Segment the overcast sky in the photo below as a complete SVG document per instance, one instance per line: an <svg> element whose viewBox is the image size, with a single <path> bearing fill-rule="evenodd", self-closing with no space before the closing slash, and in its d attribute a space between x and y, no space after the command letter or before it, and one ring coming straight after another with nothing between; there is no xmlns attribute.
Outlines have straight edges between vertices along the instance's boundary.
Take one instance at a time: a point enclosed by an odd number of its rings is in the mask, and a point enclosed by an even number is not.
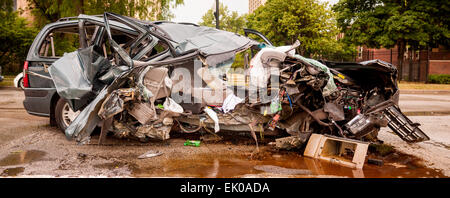
<svg viewBox="0 0 450 198"><path fill-rule="evenodd" d="M201 18L214 4L215 0L184 0L184 5L179 6L171 11L175 14L175 18L171 21L180 22L186 22L197 23L201 22ZM248 12L248 0L219 0L227 6L229 10L233 11L237 11L240 15ZM328 2L332 5L340 0L319 0L323 2Z"/></svg>

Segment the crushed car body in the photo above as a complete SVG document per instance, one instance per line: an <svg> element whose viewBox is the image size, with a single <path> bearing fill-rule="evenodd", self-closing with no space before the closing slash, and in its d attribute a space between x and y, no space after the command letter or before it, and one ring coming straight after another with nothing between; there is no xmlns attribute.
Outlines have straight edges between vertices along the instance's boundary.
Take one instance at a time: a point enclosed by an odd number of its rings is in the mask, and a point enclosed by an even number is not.
<svg viewBox="0 0 450 198"><path fill-rule="evenodd" d="M232 132L248 132L258 143L256 134L289 136L287 142L295 142L294 148L305 144L312 133L373 142L381 127L390 127L399 137L408 142L428 141L427 135L401 112L398 106L399 92L397 84L397 68L391 64L378 60L355 63L322 62L300 56L294 50L301 44L297 42L290 46L275 47L267 43L261 43L242 35L193 24L164 22L145 22L112 13L106 13L101 17L79 15L80 36L85 42L77 51L66 54L48 68L59 95L67 100L73 110L81 112L64 131L68 139L74 139L82 144L88 142L95 127L102 126L100 141L108 132L118 137L133 137L143 140L150 138L162 140L169 139L171 130L189 133L201 131L213 134ZM84 26L96 26L90 39L85 35ZM243 65L234 64L237 55L244 55ZM117 31L118 25L128 31ZM251 50L252 57L247 53Z"/></svg>

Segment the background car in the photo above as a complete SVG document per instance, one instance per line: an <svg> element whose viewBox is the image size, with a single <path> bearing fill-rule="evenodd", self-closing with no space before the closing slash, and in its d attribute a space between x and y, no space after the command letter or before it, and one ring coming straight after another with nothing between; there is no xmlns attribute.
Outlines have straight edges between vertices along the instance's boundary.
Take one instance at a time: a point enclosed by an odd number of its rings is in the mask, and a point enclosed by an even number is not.
<svg viewBox="0 0 450 198"><path fill-rule="evenodd" d="M13 83L14 81L14 86L22 89L22 90L24 89L23 80L23 72L20 73L15 77Z"/></svg>
<svg viewBox="0 0 450 198"><path fill-rule="evenodd" d="M2 72L2 67L0 65L0 82L2 82L4 78L1 74Z"/></svg>

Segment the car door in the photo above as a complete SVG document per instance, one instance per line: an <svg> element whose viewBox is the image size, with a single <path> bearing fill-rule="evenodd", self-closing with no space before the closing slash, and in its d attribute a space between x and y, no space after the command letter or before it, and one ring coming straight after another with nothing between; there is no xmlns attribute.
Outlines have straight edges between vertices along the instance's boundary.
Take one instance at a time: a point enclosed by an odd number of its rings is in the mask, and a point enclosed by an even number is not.
<svg viewBox="0 0 450 198"><path fill-rule="evenodd" d="M40 116L50 116L52 101L56 92L55 86L49 74L49 67L65 53L78 49L79 43L79 39L77 33L78 29L77 24L77 20L69 20L67 21L61 21L50 24L44 27L36 37L31 46L26 60L24 66L24 83L25 87L24 91L25 95L24 106L28 113Z"/></svg>
<svg viewBox="0 0 450 198"><path fill-rule="evenodd" d="M28 65L28 77L29 81L28 88L40 88L38 89L55 88L54 84L50 76L48 68L57 60L62 57L64 53L74 51L78 49L80 45L80 42L78 32L78 24L76 20L72 21L68 21L63 23L57 23L52 26L46 26L38 36L36 41L33 45L34 49L31 50L32 55L27 59Z"/></svg>

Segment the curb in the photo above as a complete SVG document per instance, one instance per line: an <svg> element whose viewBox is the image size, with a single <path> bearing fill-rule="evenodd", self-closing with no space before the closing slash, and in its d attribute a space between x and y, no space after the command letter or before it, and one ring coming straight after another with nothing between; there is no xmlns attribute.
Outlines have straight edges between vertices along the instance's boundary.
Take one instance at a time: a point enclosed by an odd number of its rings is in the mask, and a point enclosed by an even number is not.
<svg viewBox="0 0 450 198"><path fill-rule="evenodd" d="M401 112L407 116L446 116L450 115L450 112L448 111L408 111L404 112Z"/></svg>
<svg viewBox="0 0 450 198"><path fill-rule="evenodd" d="M20 90L22 89L12 86L0 86L0 90Z"/></svg>
<svg viewBox="0 0 450 198"><path fill-rule="evenodd" d="M450 94L450 90L430 90L414 89L402 89L401 91L400 89L400 94Z"/></svg>

